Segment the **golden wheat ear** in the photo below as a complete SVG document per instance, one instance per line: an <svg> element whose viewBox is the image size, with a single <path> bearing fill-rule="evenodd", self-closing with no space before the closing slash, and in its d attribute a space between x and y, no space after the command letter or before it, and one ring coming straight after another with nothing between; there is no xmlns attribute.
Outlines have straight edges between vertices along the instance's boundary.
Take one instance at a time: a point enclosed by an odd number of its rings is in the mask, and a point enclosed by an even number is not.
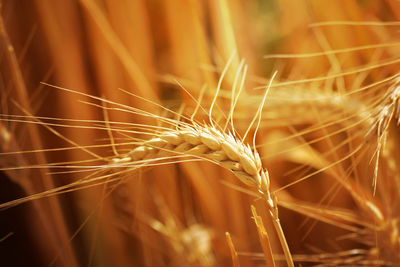
<svg viewBox="0 0 400 267"><path fill-rule="evenodd" d="M257 112L250 124L243 138L244 140L258 117L258 120L253 140L253 149L230 132L227 133L217 128L213 122L211 113L217 98L219 90L217 90L215 97L211 105L209 117L211 125L201 124L191 121L187 123L176 121L175 129L161 131L155 135L152 139L147 140L124 155L113 158L110 162L111 167L126 167L140 164L144 166L155 161L172 159L178 156L187 156L210 161L230 171L242 182L253 189L256 192L266 201L268 209L281 244L288 266L294 266L290 251L279 220L276 196L271 194L270 189L270 180L268 172L262 166L262 162L258 152L255 148L255 138L261 119L261 112L273 79L271 81ZM169 123L173 124L174 120L169 120Z"/></svg>
<svg viewBox="0 0 400 267"><path fill-rule="evenodd" d="M180 156L189 156L210 161L232 172L239 180L259 193L266 200L272 218L285 253L288 258L288 265L291 261L290 254L280 225L277 211L276 200L270 193L270 182L268 172L262 168L262 164L259 154L246 145L229 133L225 133L220 131L214 127L205 125L203 127L197 124L192 126L188 125L183 126L176 130L165 131L150 140L144 141L142 145L136 147L124 156L112 159L110 164L114 167L118 167L118 164L123 163L121 166L129 166L129 163L146 165L146 162L151 162L158 159L167 159L171 156L175 155Z"/></svg>

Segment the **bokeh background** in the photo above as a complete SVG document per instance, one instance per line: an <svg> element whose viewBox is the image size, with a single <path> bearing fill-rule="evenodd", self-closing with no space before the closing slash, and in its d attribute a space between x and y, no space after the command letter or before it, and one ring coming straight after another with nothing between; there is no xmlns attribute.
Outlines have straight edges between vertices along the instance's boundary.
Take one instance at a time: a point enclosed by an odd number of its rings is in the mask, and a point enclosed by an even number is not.
<svg viewBox="0 0 400 267"><path fill-rule="evenodd" d="M263 111L263 119L257 140L265 167L270 170L273 191L307 175L311 178L279 192L281 221L290 247L298 265L318 264L322 266L345 265L343 259L357 266L385 265L377 260L398 263L399 241L396 233L398 213L398 128L391 122L387 151L383 153L377 194L372 197L376 138L364 139L385 99L385 94L394 79L375 84L397 74L398 70L400 4L396 1L341 0L313 1L285 0L262 1L220 0L117 0L1 0L0 63L1 115L23 115L0 119L1 155L0 200L4 203L76 181L82 174L68 173L54 174L53 163L85 164L90 155L78 146L94 146L88 149L100 155L110 155L112 147L95 145L109 143L107 131L96 129L105 119L102 109L82 102L91 100L86 97L51 87L42 82L110 100L156 114L170 116L157 106L140 98L127 95L121 88L168 108L191 115L196 104L181 86L197 99L206 85L202 105L208 109L220 76L228 60L233 59L224 79L217 117L229 111L229 93L244 62L248 66L244 91L235 110L237 131L244 134L255 113L266 85L274 72L278 71L277 82ZM209 163L190 162L154 167L122 175L120 181L30 201L0 211L0 266L232 266L231 254L224 232L230 232L242 266L263 266L265 262L250 205L255 205L265 224L277 259L282 259L280 248L264 205L233 186L244 188L231 174ZM125 112L110 111L108 120L153 125L157 120ZM43 126L18 121L34 121L26 115L42 117L39 121L61 124L67 127L55 127L60 136ZM369 202L383 214L386 224L378 224L371 210L359 203ZM75 120L97 120L85 128ZM287 57L264 58L275 54L291 54ZM12 151L32 151L32 153L4 154ZM48 149L65 147L76 149L56 151ZM49 121L45 117L66 119L59 121ZM332 21L330 26L312 24ZM371 21L393 23L373 25ZM355 26L345 22L366 22ZM277 260L277 266L285 266L283 260ZM38 168L24 168L20 166L42 166ZM325 259L318 263L318 255Z"/></svg>

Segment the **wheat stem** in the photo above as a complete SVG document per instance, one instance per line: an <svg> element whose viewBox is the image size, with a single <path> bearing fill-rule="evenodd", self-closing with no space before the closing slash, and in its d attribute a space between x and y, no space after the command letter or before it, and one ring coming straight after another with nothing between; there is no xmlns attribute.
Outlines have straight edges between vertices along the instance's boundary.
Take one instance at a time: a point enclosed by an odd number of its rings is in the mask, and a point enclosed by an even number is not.
<svg viewBox="0 0 400 267"><path fill-rule="evenodd" d="M163 132L151 139L143 142L143 144L135 148L125 155L121 157L113 158L110 163L115 166L121 163L142 161L155 159L170 156L176 154L191 156L209 160L232 172L241 181L255 190L266 200L269 211L287 261L288 266L294 266L288 245L280 224L277 209L277 200L271 196L270 189L270 182L268 172L262 168L262 164L259 154L251 149L249 145L245 145L239 140L234 137L232 133L223 133L214 127L208 126L201 126L193 123L193 126L187 125L177 129Z"/></svg>
<svg viewBox="0 0 400 267"><path fill-rule="evenodd" d="M233 243L229 232L227 232L225 233L228 245L230 249L232 260L233 267L240 267L239 261L238 258L238 253L237 253Z"/></svg>

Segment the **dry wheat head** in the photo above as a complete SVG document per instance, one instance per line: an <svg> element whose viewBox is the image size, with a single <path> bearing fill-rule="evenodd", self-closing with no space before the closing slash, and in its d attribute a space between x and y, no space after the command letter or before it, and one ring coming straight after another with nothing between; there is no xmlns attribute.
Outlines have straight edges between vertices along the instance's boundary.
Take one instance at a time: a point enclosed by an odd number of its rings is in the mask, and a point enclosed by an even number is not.
<svg viewBox="0 0 400 267"><path fill-rule="evenodd" d="M211 126L201 126L197 124L187 125L179 129L166 131L149 140L143 142L143 144L133 149L126 155L112 159L111 164L116 165L122 163L137 162L146 162L146 160L167 158L168 156L175 155L191 156L208 160L213 162L230 171L245 184L253 188L266 197L269 205L273 208L273 203L269 191L270 183L267 171L263 170L261 160L257 151L250 148L250 146L245 144L231 133L224 133Z"/></svg>

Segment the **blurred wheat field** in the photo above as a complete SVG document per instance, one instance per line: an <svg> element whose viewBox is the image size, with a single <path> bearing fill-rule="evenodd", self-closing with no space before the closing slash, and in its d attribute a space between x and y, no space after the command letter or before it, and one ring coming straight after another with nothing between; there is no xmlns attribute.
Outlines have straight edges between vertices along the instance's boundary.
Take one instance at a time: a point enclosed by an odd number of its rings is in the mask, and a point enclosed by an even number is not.
<svg viewBox="0 0 400 267"><path fill-rule="evenodd" d="M1 266L271 266L400 266L400 178L399 125L400 121L399 32L399 1L347 0L305 1L293 0L257 1L222 0L198 1L58 0L1 0L0 25L0 258ZM228 143L238 146L232 155L224 148Z"/></svg>

